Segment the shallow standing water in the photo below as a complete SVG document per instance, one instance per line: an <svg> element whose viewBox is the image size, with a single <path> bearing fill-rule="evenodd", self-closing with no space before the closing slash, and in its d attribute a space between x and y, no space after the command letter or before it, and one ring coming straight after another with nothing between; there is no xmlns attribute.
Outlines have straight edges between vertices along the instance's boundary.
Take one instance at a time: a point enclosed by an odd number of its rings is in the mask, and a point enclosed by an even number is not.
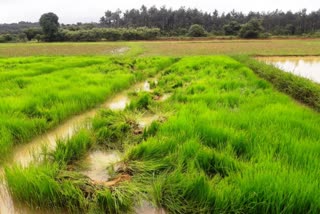
<svg viewBox="0 0 320 214"><path fill-rule="evenodd" d="M267 63L267 64L271 64L287 72L290 72L296 75L304 77L314 81L315 82L320 83L320 56L315 56L311 57L307 56L309 57L257 57L258 60Z"/></svg>
<svg viewBox="0 0 320 214"><path fill-rule="evenodd" d="M82 172L83 174L87 176L94 181L107 181L110 177L108 173L107 172L107 167L119 161L120 161L120 152L114 151L101 151L98 150L90 152L83 162L85 162L87 166L87 169Z"/></svg>
<svg viewBox="0 0 320 214"><path fill-rule="evenodd" d="M40 158L43 145L47 145L49 150L53 150L56 145L57 139L62 138L70 137L80 128L89 124L86 121L91 118L100 110L104 108L108 108L112 110L123 110L130 101L128 97L128 93L130 90L141 91L150 91L150 86L148 82L145 82L136 84L128 90L119 93L98 107L83 113L79 115L77 115L66 121L57 127L49 131L42 135L37 137L27 144L23 144L16 147L13 152L12 159L8 161L7 165L8 164L20 163L24 167L28 166L30 162L34 160L34 157ZM63 213L59 211L55 212L48 210L35 210L31 209L23 204L19 204L13 201L9 192L6 181L3 179L4 171L2 167L0 167L0 214L8 214L51 213ZM114 155L113 161L117 159L118 155ZM105 154L102 154L101 157L105 158Z"/></svg>

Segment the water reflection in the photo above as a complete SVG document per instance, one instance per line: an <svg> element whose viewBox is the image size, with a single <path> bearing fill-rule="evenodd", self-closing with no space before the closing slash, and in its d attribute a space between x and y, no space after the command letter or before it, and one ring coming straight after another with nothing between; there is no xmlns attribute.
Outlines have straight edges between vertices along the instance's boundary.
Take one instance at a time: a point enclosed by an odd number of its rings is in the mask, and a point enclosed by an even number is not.
<svg viewBox="0 0 320 214"><path fill-rule="evenodd" d="M82 172L83 174L87 176L91 179L95 181L106 181L110 178L107 168L112 165L112 164L117 162L120 161L120 153L116 151L110 151L108 152L102 151L96 150L98 151L93 151L89 153L89 154L84 161L86 164L86 170Z"/></svg>
<svg viewBox="0 0 320 214"><path fill-rule="evenodd" d="M268 63L266 64L271 64L287 72L291 72L292 73L309 79L314 81L318 83L320 83L320 56L315 56L317 57L258 57L257 59L261 61Z"/></svg>

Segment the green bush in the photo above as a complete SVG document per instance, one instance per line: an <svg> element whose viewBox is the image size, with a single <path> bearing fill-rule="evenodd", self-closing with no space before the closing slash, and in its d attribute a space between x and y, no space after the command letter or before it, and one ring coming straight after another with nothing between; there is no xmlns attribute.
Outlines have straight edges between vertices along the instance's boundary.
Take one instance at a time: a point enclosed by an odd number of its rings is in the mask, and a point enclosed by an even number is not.
<svg viewBox="0 0 320 214"><path fill-rule="evenodd" d="M259 38L259 37L263 30L263 28L260 20L256 19L251 19L249 22L241 26L241 28L239 34L241 38Z"/></svg>
<svg viewBox="0 0 320 214"><path fill-rule="evenodd" d="M161 31L157 28L148 28L144 27L142 28L135 28L137 29L131 28L126 29L124 28L95 28L84 30L85 29L77 30L67 30L65 29L61 31L60 30L61 40L66 41L72 41L76 42L85 41L96 41L105 40L109 41L128 40L126 41L133 40L149 40L156 39L159 35Z"/></svg>
<svg viewBox="0 0 320 214"><path fill-rule="evenodd" d="M188 32L188 36L193 37L205 37L207 34L205 30L201 25L195 24L193 25L191 25Z"/></svg>
<svg viewBox="0 0 320 214"><path fill-rule="evenodd" d="M0 43L3 43L16 41L17 37L16 39L15 35L9 34L3 34L1 35L0 36Z"/></svg>

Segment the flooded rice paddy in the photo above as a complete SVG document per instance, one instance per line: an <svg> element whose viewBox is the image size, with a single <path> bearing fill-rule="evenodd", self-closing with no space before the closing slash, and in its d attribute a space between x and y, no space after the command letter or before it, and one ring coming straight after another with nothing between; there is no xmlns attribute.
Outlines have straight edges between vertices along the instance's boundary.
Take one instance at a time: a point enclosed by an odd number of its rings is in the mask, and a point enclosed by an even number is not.
<svg viewBox="0 0 320 214"><path fill-rule="evenodd" d="M310 56L306 57L258 57L257 59L264 62L268 64L271 64L286 72L290 72L296 75L307 78L314 81L315 82L320 83L320 56L315 56L309 57Z"/></svg>

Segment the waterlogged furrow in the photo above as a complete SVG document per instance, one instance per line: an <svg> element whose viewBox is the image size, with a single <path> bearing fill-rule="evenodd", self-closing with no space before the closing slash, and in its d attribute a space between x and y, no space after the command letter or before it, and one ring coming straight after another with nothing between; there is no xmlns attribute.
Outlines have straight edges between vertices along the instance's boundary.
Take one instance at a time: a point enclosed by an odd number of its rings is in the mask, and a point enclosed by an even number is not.
<svg viewBox="0 0 320 214"><path fill-rule="evenodd" d="M43 146L47 147L46 148L45 152L50 152L55 148L57 143L57 139L62 139L71 137L78 130L82 128L91 126L89 120L91 118L95 115L97 111L104 108L108 108L112 110L119 110L124 109L129 102L128 91L149 91L151 86L146 82L144 82L137 84L127 91L118 94L112 99L103 104L99 107L91 110L73 118L67 121L60 126L36 138L31 142L29 144L21 145L15 148L12 162L26 167L33 161L39 162L42 158ZM9 213L29 212L29 209L23 206L18 208L13 206L14 204L8 192L5 180L1 185L1 196L0 201L2 212ZM139 75L139 71L136 72L137 78L143 78L147 75L152 75L158 71L153 68L148 71L149 68L142 63L137 63L137 64L141 73ZM159 60L154 58L153 60L158 62L159 67L155 66L156 68L161 69L175 61L168 59Z"/></svg>
<svg viewBox="0 0 320 214"><path fill-rule="evenodd" d="M82 128L90 127L90 118L92 118L102 109L109 108L112 110L123 110L129 102L128 91L134 91L147 90L146 86L147 81L143 83L139 83L135 85L130 89L126 91L120 93L115 96L111 99L107 101L99 107L86 112L72 118L68 120L54 129L42 135L37 137L30 142L26 144L21 144L14 148L12 160L8 161L11 163L18 164L24 167L28 167L31 162L35 162L36 163L42 161L43 157L44 147L47 152L53 151L56 147L58 139L66 139L71 138L76 132ZM6 180L3 179L4 173L3 167L0 170L0 176L1 180L0 187L0 213L23 213L28 212L32 213L36 211L25 206L21 205L19 207L12 199L7 186ZM86 172L85 174L90 177L91 174L98 174L94 172ZM95 166L96 162L91 164ZM116 156L113 157L117 158Z"/></svg>
<svg viewBox="0 0 320 214"><path fill-rule="evenodd" d="M133 83L153 75L158 71L173 63L174 59L164 58L151 58L147 60L138 60L122 58L94 57L47 57L40 61L35 58L1 59L0 66L6 72L0 72L0 79L7 74L18 73L22 76L4 82L0 86L1 93L0 102L0 153L2 159L10 154L14 145L26 143L34 137L39 135L59 124L69 117L76 114L95 107L114 94L119 91L129 87ZM32 73L37 71L40 75L28 77L28 73ZM46 68L51 66L54 71L48 73ZM28 71L19 73L19 71L25 69ZM127 101L121 103L125 105Z"/></svg>
<svg viewBox="0 0 320 214"><path fill-rule="evenodd" d="M152 115L150 112L141 118L140 123L135 122L135 117L132 111L148 110L152 102L150 92L151 92L150 83L157 82L153 79L148 82L138 84L126 92L120 93L127 96L128 92L134 96L130 98L136 100L128 106L124 114L118 111L114 112L108 110L102 111L99 115L94 118L93 122L90 126L93 132L92 134L85 130L81 130L74 136L65 142L58 142L55 150L54 150L47 155L44 164L50 161L52 166L58 163L58 168L56 173L49 175L48 180L54 181L60 178L62 182L69 181L82 183L97 192L95 197L102 197L101 193L99 189L102 187L110 188L129 179L131 175L127 174L118 175L114 178L115 171L111 174L108 173L107 168L112 166L113 163L120 160L120 155L119 151L106 151L100 150L104 147L111 148L116 148L123 151L123 145L128 143L133 144L139 142L151 132L143 132L153 121L159 119L161 116ZM18 167L13 171L7 169L7 176L10 181L19 177L24 177L27 172L34 170L34 166L32 165L24 169ZM29 194L28 198L22 198L31 203L36 203L37 206L41 205L46 206L50 205L45 202L38 201L37 194L38 190ZM133 209L134 203L129 207L122 207L118 208L111 204L106 207L99 208L103 210L108 209L116 211L123 209L128 211ZM88 210L84 204L74 207L67 204L62 204L67 208L73 211L80 209L81 211ZM157 210L148 203L144 202L143 207L139 207L140 210L149 212L153 210L155 214ZM24 190L23 185L36 185L28 182L24 184L18 181L11 185ZM113 101L103 105L106 108L113 106L119 101L117 95ZM50 196L45 194L52 202L52 206L62 207L60 203ZM86 157L80 163L80 168L74 165L70 165L85 155ZM40 166L37 173L46 172L46 168ZM87 151L95 144L97 144L97 148L90 152ZM17 195L17 190L13 188L13 193ZM115 168L121 169L123 165L119 165ZM18 175L14 173L23 173L16 177L11 175ZM109 132L104 132L108 126ZM23 197L19 192L18 194L19 198ZM92 142L92 136L96 142ZM125 100L130 99L124 96ZM112 200L116 200L115 195ZM128 196L127 200L133 196ZM120 104L119 109L122 109ZM57 189L54 191L61 191ZM148 100L145 100L146 96ZM73 127L69 126L69 129Z"/></svg>
<svg viewBox="0 0 320 214"><path fill-rule="evenodd" d="M129 89L119 93L114 96L98 107L90 110L74 117L68 120L54 129L46 133L35 138L30 142L26 144L22 144L15 147L13 154L12 162L20 164L23 166L27 166L35 159L40 159L42 151L45 146L47 151L51 151L55 149L56 145L58 139L64 139L71 138L79 129L90 127L90 121L101 109L122 110L128 105L130 100L127 94L130 91L135 91L146 90L146 82L135 84L135 85Z"/></svg>

